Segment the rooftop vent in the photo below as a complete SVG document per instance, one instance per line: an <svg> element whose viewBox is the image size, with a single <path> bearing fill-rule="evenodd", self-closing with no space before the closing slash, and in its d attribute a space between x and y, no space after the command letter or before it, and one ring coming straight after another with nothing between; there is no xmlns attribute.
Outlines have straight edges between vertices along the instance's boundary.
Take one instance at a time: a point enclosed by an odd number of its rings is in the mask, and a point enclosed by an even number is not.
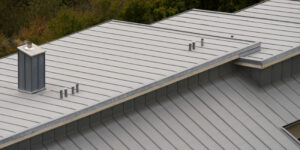
<svg viewBox="0 0 300 150"><path fill-rule="evenodd" d="M193 41L189 43L189 51L195 50L196 48L196 43L197 42Z"/></svg>
<svg viewBox="0 0 300 150"><path fill-rule="evenodd" d="M44 89L45 89L45 51L36 45L31 42L28 42L28 43L19 47L18 48L18 89L22 92L30 93L32 94L40 91Z"/></svg>
<svg viewBox="0 0 300 150"><path fill-rule="evenodd" d="M192 49L195 50L196 48L196 42L194 40L192 43Z"/></svg>

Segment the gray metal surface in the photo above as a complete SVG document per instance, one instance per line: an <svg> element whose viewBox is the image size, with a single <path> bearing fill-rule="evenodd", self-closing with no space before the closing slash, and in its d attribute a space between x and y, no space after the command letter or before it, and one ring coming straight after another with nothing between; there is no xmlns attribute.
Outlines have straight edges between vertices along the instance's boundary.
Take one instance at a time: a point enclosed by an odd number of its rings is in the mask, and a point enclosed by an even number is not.
<svg viewBox="0 0 300 150"><path fill-rule="evenodd" d="M260 50L260 43L251 42L242 40L234 40L203 35L172 31L149 26L117 21L111 21L65 37L40 46L47 51L46 60L46 90L33 95L18 92L17 87L17 55L12 55L0 60L0 144L6 144L6 143L31 134L79 116L94 110L114 103L121 99L138 93L156 86L164 84L172 80L186 75L194 71L216 66L223 61L235 59L246 54L250 51L254 52ZM65 89L71 89L76 83L80 83L80 92L63 99L60 99L59 91ZM188 43L200 39L205 38L205 47L198 47L193 51L188 51Z"/></svg>
<svg viewBox="0 0 300 150"><path fill-rule="evenodd" d="M291 56L299 54L300 46L300 24L263 19L234 14L208 11L195 9L193 10L184 12L184 13L166 19L153 24L153 26L188 32L211 35L215 36L228 37L228 38L232 36L236 39L240 39L257 41L262 42L262 47L261 51L241 58L240 60L240 64L249 66L254 65L262 66L287 59Z"/></svg>
<svg viewBox="0 0 300 150"><path fill-rule="evenodd" d="M294 0L268 0L270 1L265 1L265 2L258 5L253 6L238 12L236 14L245 16L249 16L254 17L280 21L287 22L297 23L300 24L300 1Z"/></svg>
<svg viewBox="0 0 300 150"><path fill-rule="evenodd" d="M231 150L240 149L251 150L249 149L295 150L300 149L300 145L282 130L282 126L298 120L300 116L300 75L294 75L272 83L263 87L257 85L247 76L240 72L235 72L220 76L225 71L229 70L230 66L217 68L180 82L112 108L42 135L31 140L31 142L38 141L35 145L31 145L33 149L45 149L49 150L66 149L74 150L79 149L185 149L226 149ZM10 148L17 148L21 145L24 150L29 147L29 140Z"/></svg>
<svg viewBox="0 0 300 150"><path fill-rule="evenodd" d="M18 89L23 92L31 93L35 93L45 89L45 53L41 53L37 55L32 56L28 55L22 51L20 49L18 52Z"/></svg>
<svg viewBox="0 0 300 150"><path fill-rule="evenodd" d="M293 74L295 74L299 73L300 60L300 56L299 55L292 58L282 62L276 64L269 67L265 69L260 69L246 68L242 68L248 71L249 76L255 80L258 84L262 86L270 84L275 81L280 80L280 79L289 77Z"/></svg>

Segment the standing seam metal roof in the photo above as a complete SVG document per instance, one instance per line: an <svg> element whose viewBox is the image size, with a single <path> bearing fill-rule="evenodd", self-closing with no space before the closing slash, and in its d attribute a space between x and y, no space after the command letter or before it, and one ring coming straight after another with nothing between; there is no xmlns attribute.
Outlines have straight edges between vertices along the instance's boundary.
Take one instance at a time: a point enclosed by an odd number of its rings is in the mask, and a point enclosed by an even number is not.
<svg viewBox="0 0 300 150"><path fill-rule="evenodd" d="M260 87L240 72L234 72L224 76L218 77L207 82L202 82L201 78L208 77L210 73L206 73L181 82L147 95L126 103L122 106L110 109L102 113L113 114L113 109L121 109L110 118L100 121L99 120L101 113L97 114L86 119L84 122L92 122L92 125L85 128L80 128L71 133L45 145L36 147L38 149L75 149L157 149L228 149L232 150L239 149L257 149L262 150L266 149L279 150L284 149L293 150L300 149L300 145L293 140L281 128L282 126L300 119L300 75L298 75L275 82L265 87ZM75 127L77 123L70 125ZM132 105L136 105L134 110ZM51 132L48 136L55 133Z"/></svg>
<svg viewBox="0 0 300 150"><path fill-rule="evenodd" d="M286 22L296 23L300 24L300 2L296 0L270 0L262 3L258 5L253 6L238 12L235 14L246 16L268 19Z"/></svg>
<svg viewBox="0 0 300 150"><path fill-rule="evenodd" d="M191 34L162 29L145 25L115 21L110 21L40 46L46 50L46 90L33 95L24 93L20 93L17 89L17 55L12 55L0 60L0 114L1 118L0 125L0 147L10 142L20 139L25 136L37 134L41 131L71 120L93 111L99 111L104 108L116 103L123 99L143 92L149 89L165 85L195 72L200 72L238 58L250 52L257 52L260 48L260 43L238 40L234 40L196 34ZM76 83L80 83L80 94L71 95L67 98L59 99L59 90L66 88L70 89ZM188 51L188 43L200 39L205 37L205 47L197 47L196 51Z"/></svg>
<svg viewBox="0 0 300 150"><path fill-rule="evenodd" d="M153 24L153 26L176 30L180 31L196 33L224 37L231 37L233 34L234 39L238 39L258 41L262 42L262 48L259 52L243 57L239 60L238 64L259 68L264 68L269 66L280 61L287 59L298 54L300 50L300 24L295 23L283 22L252 17L249 17L242 15L227 13L209 11L193 9L172 17Z"/></svg>

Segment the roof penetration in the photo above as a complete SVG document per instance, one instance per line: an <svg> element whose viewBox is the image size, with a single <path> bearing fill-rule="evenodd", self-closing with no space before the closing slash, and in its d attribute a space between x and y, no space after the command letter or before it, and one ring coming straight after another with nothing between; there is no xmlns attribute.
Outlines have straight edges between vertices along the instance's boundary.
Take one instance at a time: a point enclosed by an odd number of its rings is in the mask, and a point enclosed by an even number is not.
<svg viewBox="0 0 300 150"><path fill-rule="evenodd" d="M294 0L270 0L262 3L258 5L253 6L238 12L236 14L245 16L249 16L254 17L280 21L287 22L297 23L300 24L300 1Z"/></svg>
<svg viewBox="0 0 300 150"><path fill-rule="evenodd" d="M20 93L17 89L17 56L16 54L0 59L0 148L13 143L56 127L99 111L140 95L172 83L195 74L217 66L245 55L260 50L260 43L240 40L180 32L144 25L115 21L110 21L40 46L46 51L46 90L33 95L24 93ZM70 90L77 82L80 86L80 92L72 95ZM59 92L64 89L69 89L69 96L61 99ZM196 41L196 50L188 51L190 41ZM203 38L204 40L204 46L198 43Z"/></svg>
<svg viewBox="0 0 300 150"><path fill-rule="evenodd" d="M194 9L156 23L153 26L188 32L224 37L230 37L235 39L250 40L262 42L261 51L241 58L237 64L258 68L265 68L271 65L289 58L299 54L300 50L300 24L287 22L283 22L271 20L245 16L227 13L216 12L201 10Z"/></svg>

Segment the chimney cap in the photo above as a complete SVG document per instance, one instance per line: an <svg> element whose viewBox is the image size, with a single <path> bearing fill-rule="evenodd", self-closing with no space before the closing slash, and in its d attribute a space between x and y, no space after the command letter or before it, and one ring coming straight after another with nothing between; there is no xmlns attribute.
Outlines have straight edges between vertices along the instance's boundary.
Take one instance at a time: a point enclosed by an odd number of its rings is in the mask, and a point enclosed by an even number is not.
<svg viewBox="0 0 300 150"><path fill-rule="evenodd" d="M45 53L45 50L44 50L38 46L34 44L31 42L27 42L27 43L23 45L18 47L18 51L19 50L28 55L29 56L33 57L40 54ZM30 47L29 45L31 45L31 49Z"/></svg>
<svg viewBox="0 0 300 150"><path fill-rule="evenodd" d="M25 44L27 44L27 49L31 49L32 47L32 43L33 42L29 41Z"/></svg>

